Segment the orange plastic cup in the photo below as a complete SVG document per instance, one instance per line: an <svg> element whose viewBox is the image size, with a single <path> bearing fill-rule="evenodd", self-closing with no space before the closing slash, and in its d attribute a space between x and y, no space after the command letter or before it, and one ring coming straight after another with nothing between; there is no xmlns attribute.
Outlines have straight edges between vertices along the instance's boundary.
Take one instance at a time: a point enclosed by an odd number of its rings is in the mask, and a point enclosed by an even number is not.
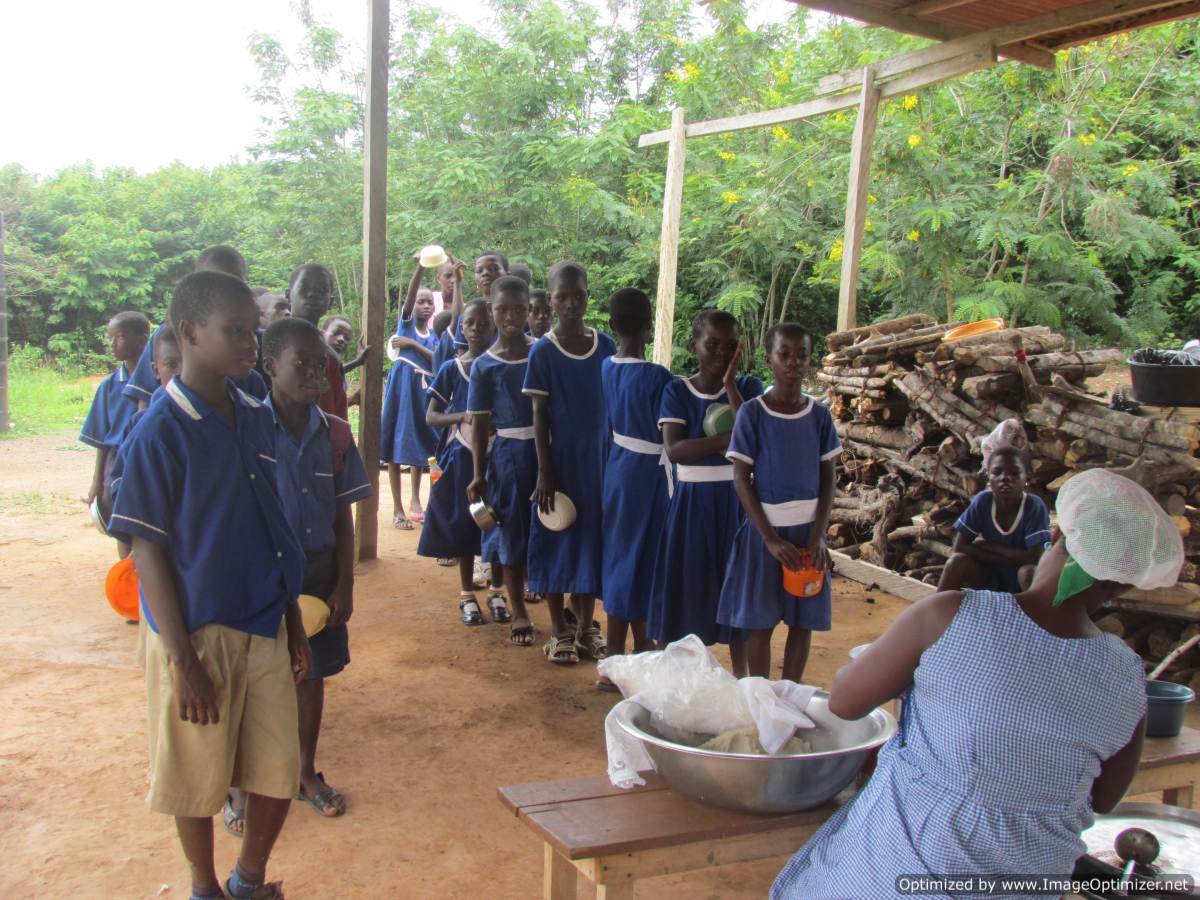
<svg viewBox="0 0 1200 900"><path fill-rule="evenodd" d="M818 568L813 564L810 554L806 551L801 551L803 563L802 569L794 570L782 565L783 586L788 593L799 598L810 598L819 594L823 588L826 574L824 570Z"/></svg>
<svg viewBox="0 0 1200 900"><path fill-rule="evenodd" d="M114 611L127 621L140 619L140 607L137 575L132 555L116 563L107 574L105 581L105 591L108 602Z"/></svg>

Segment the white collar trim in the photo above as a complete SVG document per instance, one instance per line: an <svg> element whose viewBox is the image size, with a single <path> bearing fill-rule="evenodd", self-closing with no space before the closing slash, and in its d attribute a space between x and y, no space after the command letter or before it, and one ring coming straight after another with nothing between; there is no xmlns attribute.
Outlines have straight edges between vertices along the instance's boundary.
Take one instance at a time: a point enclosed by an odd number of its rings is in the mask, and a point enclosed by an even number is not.
<svg viewBox="0 0 1200 900"><path fill-rule="evenodd" d="M628 357L614 356L608 357L613 364L648 364L650 360Z"/></svg>
<svg viewBox="0 0 1200 900"><path fill-rule="evenodd" d="M196 421L200 421L203 417L178 385L176 379L172 379L165 387L168 397L191 418Z"/></svg>
<svg viewBox="0 0 1200 900"><path fill-rule="evenodd" d="M490 356L499 362L508 365L527 364L528 360L528 356L517 360L507 360L495 353L490 348L486 351L486 355Z"/></svg>
<svg viewBox="0 0 1200 900"><path fill-rule="evenodd" d="M807 395L802 393L802 396L809 400L803 409L795 413L783 413L772 410L765 402L764 395L760 395L755 399L766 413L777 418L793 420L802 418L806 416L812 411L814 404L813 399Z"/></svg>
<svg viewBox="0 0 1200 900"><path fill-rule="evenodd" d="M584 360L590 358L596 351L598 347L598 332L595 328L590 328L592 335L592 345L586 354L581 355L572 353L563 348L553 330L547 332L545 336L563 355L576 360Z"/></svg>
<svg viewBox="0 0 1200 900"><path fill-rule="evenodd" d="M1011 527L1006 530L1000 526L996 517L996 499L993 491L993 498L991 510L991 516L993 524L999 533L1006 536L1012 534L1019 526L1023 518L1023 511L1028 495L1023 491L1021 502L1014 519Z"/></svg>
<svg viewBox="0 0 1200 900"><path fill-rule="evenodd" d="M707 394L699 391L692 383L689 377L681 377L681 379L692 394L699 398L706 400L717 400L725 396L726 392L723 386L717 393L711 394Z"/></svg>

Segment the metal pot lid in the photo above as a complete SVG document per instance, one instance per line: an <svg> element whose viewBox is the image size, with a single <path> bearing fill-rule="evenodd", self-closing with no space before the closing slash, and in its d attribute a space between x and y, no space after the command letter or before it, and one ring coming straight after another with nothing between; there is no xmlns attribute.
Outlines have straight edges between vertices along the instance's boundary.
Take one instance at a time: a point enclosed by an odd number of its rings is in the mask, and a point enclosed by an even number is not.
<svg viewBox="0 0 1200 900"><path fill-rule="evenodd" d="M1160 843L1160 854L1153 864L1158 871L1167 874L1179 874L1190 875L1200 880L1200 812L1158 803L1125 803L1118 805L1109 815L1098 815L1093 826L1081 834L1090 855L1101 861L1120 868L1122 864L1114 849L1114 843L1120 832L1131 827L1143 828L1153 833Z"/></svg>

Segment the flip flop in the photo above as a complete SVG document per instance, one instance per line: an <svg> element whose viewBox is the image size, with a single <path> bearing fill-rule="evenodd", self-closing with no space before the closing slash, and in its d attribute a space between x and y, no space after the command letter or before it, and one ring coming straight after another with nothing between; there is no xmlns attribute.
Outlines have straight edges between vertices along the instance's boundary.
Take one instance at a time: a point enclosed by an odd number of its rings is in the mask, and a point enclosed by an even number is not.
<svg viewBox="0 0 1200 900"><path fill-rule="evenodd" d="M233 806L231 798L227 795L222 812L224 830L235 837L240 838L244 837L245 817L245 811L238 812ZM242 831L238 831L233 828L235 823L241 823L242 827Z"/></svg>
<svg viewBox="0 0 1200 900"><path fill-rule="evenodd" d="M338 791L328 786L323 777L323 773L318 772L317 777L323 787L313 796L306 795L302 789L297 793L296 798L308 804L323 818L336 818L345 814L345 799ZM326 810L334 810L332 815L328 814ZM341 800L341 805L335 802Z"/></svg>
<svg viewBox="0 0 1200 900"><path fill-rule="evenodd" d="M532 646L537 630L531 622L529 625L512 627L510 625L509 640L512 645L519 647L525 647Z"/></svg>
<svg viewBox="0 0 1200 900"><path fill-rule="evenodd" d="M425 516L423 512L418 512L414 513L408 513L408 519L412 522L422 524L425 520Z"/></svg>
<svg viewBox="0 0 1200 900"><path fill-rule="evenodd" d="M393 525L397 530L410 531L415 528L410 520L399 514L396 514L393 518Z"/></svg>

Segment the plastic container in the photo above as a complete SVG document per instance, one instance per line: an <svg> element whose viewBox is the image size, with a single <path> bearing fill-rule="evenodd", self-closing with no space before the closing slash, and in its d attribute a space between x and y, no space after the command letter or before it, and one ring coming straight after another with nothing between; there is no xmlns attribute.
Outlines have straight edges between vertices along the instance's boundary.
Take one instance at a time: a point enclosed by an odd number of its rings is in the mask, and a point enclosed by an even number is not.
<svg viewBox="0 0 1200 900"><path fill-rule="evenodd" d="M1194 691L1186 686L1164 681L1154 680L1146 683L1148 705L1146 733L1147 737L1173 737L1179 734L1183 725L1187 708L1195 697Z"/></svg>
<svg viewBox="0 0 1200 900"><path fill-rule="evenodd" d="M732 431L734 420L734 414L731 406L726 403L714 403L707 408L702 423L702 431L709 437Z"/></svg>
<svg viewBox="0 0 1200 900"><path fill-rule="evenodd" d="M435 456L428 457L428 464L430 475L430 483L433 484L437 482L442 475L442 472Z"/></svg>
<svg viewBox="0 0 1200 900"><path fill-rule="evenodd" d="M89 507L89 511L93 525L101 534L107 537L108 533L107 525L105 521L103 513L100 507L100 502L99 497L93 499Z"/></svg>
<svg viewBox="0 0 1200 900"><path fill-rule="evenodd" d="M423 269L436 269L442 265L447 261L448 257L443 247L439 245L428 245L420 250L419 263Z"/></svg>
<svg viewBox="0 0 1200 900"><path fill-rule="evenodd" d="M307 637L311 638L325 628L331 610L326 603L319 598L309 594L301 594L298 599L303 624Z"/></svg>
<svg viewBox="0 0 1200 900"><path fill-rule="evenodd" d="M1200 366L1174 365L1159 365L1129 361L1134 398L1140 403L1164 406L1200 406Z"/></svg>
<svg viewBox="0 0 1200 900"><path fill-rule="evenodd" d="M577 511L573 501L565 494L560 491L555 493L553 510L546 512L539 508L537 512L538 517L543 526L552 531L564 531L573 525L576 519Z"/></svg>
<svg viewBox="0 0 1200 900"><path fill-rule="evenodd" d="M942 341L947 342L1003 330L1005 321L1001 318L993 318L957 326L944 334Z"/></svg>
<svg viewBox="0 0 1200 900"><path fill-rule="evenodd" d="M805 599L813 597L819 594L823 588L826 575L825 571L814 566L808 553L802 550L803 568L795 571L785 566L782 567L784 589L790 594L798 598Z"/></svg>
<svg viewBox="0 0 1200 900"><path fill-rule="evenodd" d="M140 617L140 609L138 583L133 557L129 556L113 565L105 579L105 595L112 609L126 621L137 621Z"/></svg>

